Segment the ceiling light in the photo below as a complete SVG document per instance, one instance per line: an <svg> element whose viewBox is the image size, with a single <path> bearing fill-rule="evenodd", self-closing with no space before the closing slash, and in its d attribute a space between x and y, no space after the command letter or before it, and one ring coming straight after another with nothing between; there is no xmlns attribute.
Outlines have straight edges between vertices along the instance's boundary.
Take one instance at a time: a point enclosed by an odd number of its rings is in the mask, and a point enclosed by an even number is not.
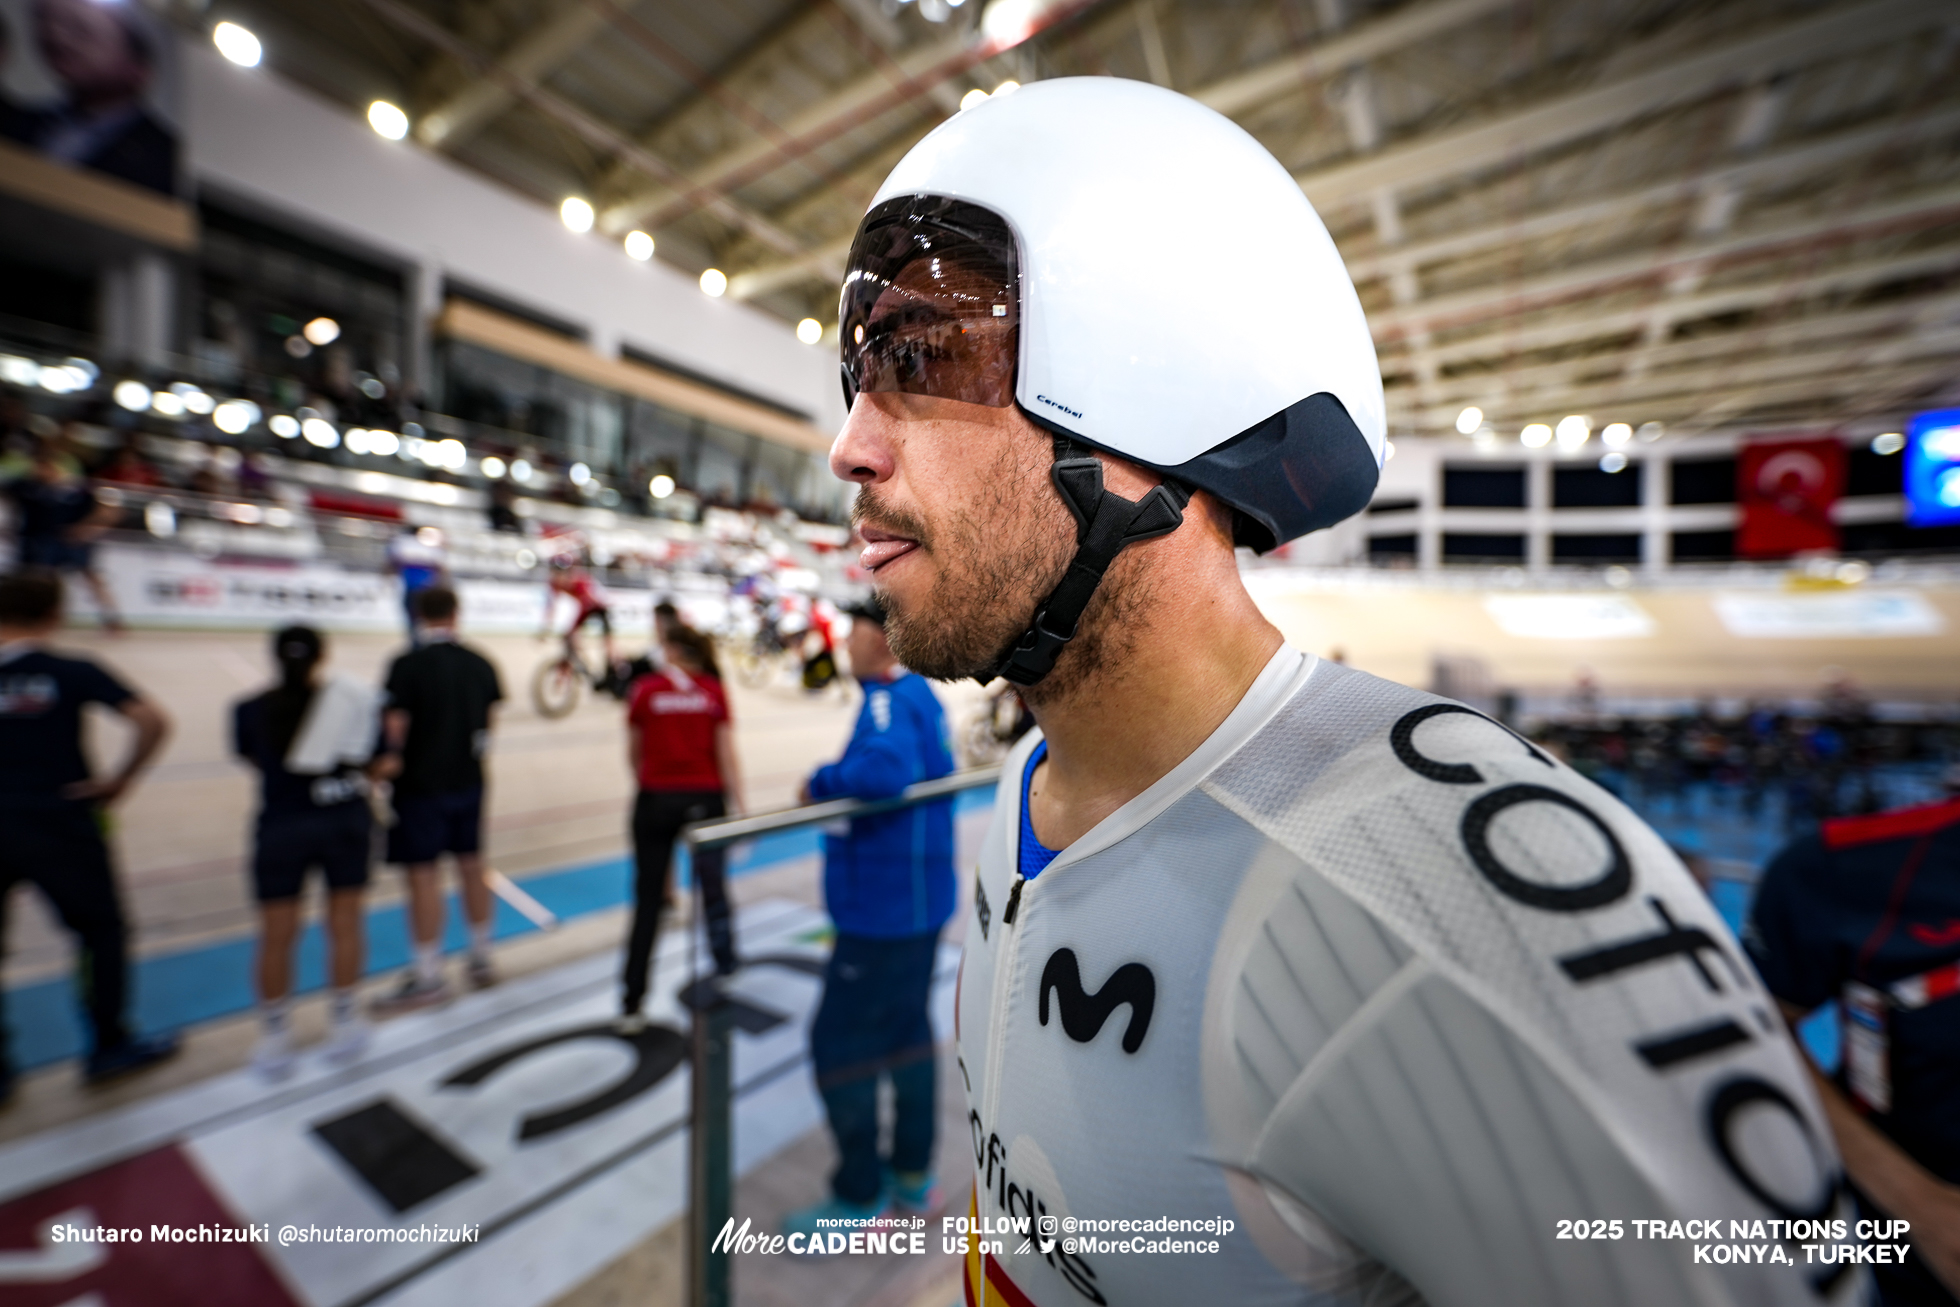
<svg viewBox="0 0 1960 1307"><path fill-rule="evenodd" d="M68 365L44 365L37 368L36 379L40 387L52 393L61 394L70 394L87 389L93 383L88 373L79 368Z"/></svg>
<svg viewBox="0 0 1960 1307"><path fill-rule="evenodd" d="M1532 423L1523 428L1519 437L1521 443L1528 448L1541 448L1549 444L1553 437L1552 427L1542 423Z"/></svg>
<svg viewBox="0 0 1960 1307"><path fill-rule="evenodd" d="M1590 424L1588 419L1581 415L1568 415L1560 420L1555 430L1555 435L1561 450L1568 452L1575 451L1584 445L1590 438Z"/></svg>
<svg viewBox="0 0 1960 1307"><path fill-rule="evenodd" d="M1904 449L1906 442L1903 434L1896 432L1887 432L1876 436L1871 442L1870 447L1873 453L1887 456L1896 454ZM120 387L118 387L118 396L120 396Z"/></svg>
<svg viewBox="0 0 1960 1307"><path fill-rule="evenodd" d="M699 284L702 291L711 297L721 297L727 289L728 280L725 274L718 269L710 267L702 272L699 279Z"/></svg>
<svg viewBox="0 0 1960 1307"><path fill-rule="evenodd" d="M675 479L671 476L663 473L653 476L649 483L649 492L654 499L664 499L671 496L675 491L677 487Z"/></svg>
<svg viewBox="0 0 1960 1307"><path fill-rule="evenodd" d="M979 88L973 88L966 92L959 102L959 106L962 111L971 109L984 102L990 97L986 91Z"/></svg>
<svg viewBox="0 0 1960 1307"><path fill-rule="evenodd" d="M409 121L405 112L392 103L382 100L378 100L371 103L367 111L367 118L371 126L377 133L390 140L403 140L408 133Z"/></svg>
<svg viewBox="0 0 1960 1307"><path fill-rule="evenodd" d="M252 426L254 415L252 408L246 404L235 400L229 400L216 406L212 414L213 423L220 431L233 435L241 434Z"/></svg>
<svg viewBox="0 0 1960 1307"><path fill-rule="evenodd" d="M178 395L188 412L201 415L210 414L216 406L216 401L208 394L197 387L179 383L172 386L172 391Z"/></svg>
<svg viewBox="0 0 1960 1307"><path fill-rule="evenodd" d="M467 464L467 450L460 440L450 438L434 443L432 452L434 463L453 471L462 471Z"/></svg>
<svg viewBox="0 0 1960 1307"><path fill-rule="evenodd" d="M628 233L623 240L623 246L627 255L636 261L645 262L652 258L656 247L654 238L648 232L635 230Z"/></svg>
<svg viewBox="0 0 1960 1307"><path fill-rule="evenodd" d="M512 478L521 483L527 483L531 478L533 470L532 466L527 460L520 458L512 462L510 472Z"/></svg>
<svg viewBox="0 0 1960 1307"><path fill-rule="evenodd" d="M149 406L152 392L149 387L140 381L132 379L126 379L115 386L112 393L114 399L117 404L127 410L140 412Z"/></svg>
<svg viewBox="0 0 1960 1307"><path fill-rule="evenodd" d="M981 29L997 51L1013 47L1024 41L1036 31L1047 10L1053 7L1053 0L995 0L986 7L981 19Z"/></svg>
<svg viewBox="0 0 1960 1307"><path fill-rule="evenodd" d="M491 479L501 478L507 470L505 461L495 455L483 457L480 462L480 470L485 477Z"/></svg>
<svg viewBox="0 0 1960 1307"><path fill-rule="evenodd" d="M1481 425L1484 415L1482 410L1475 406L1467 406L1461 411L1456 420L1455 425L1459 433L1466 435L1473 434Z"/></svg>
<svg viewBox="0 0 1960 1307"><path fill-rule="evenodd" d="M370 429L367 433L367 442L371 453L380 456L392 456L397 454L401 446L401 440L395 433L381 429Z"/></svg>
<svg viewBox="0 0 1960 1307"><path fill-rule="evenodd" d="M337 429L327 420L319 418L310 418L301 423L301 434L308 443L321 448L335 448L340 442L340 435Z"/></svg>
<svg viewBox="0 0 1960 1307"><path fill-rule="evenodd" d="M262 56L262 46L257 37L249 30L232 22L226 21L217 24L212 31L212 41L223 57L241 67L255 67L260 63Z"/></svg>
<svg viewBox="0 0 1960 1307"><path fill-rule="evenodd" d="M560 207L560 216L565 226L574 232L583 233L591 230L594 220L594 210L591 204L581 197L573 196L563 200Z"/></svg>
<svg viewBox="0 0 1960 1307"><path fill-rule="evenodd" d="M821 341L823 333L823 326L818 320L806 317L797 324L796 333L799 340L807 345L816 345Z"/></svg>
<svg viewBox="0 0 1960 1307"><path fill-rule="evenodd" d="M1632 427L1624 422L1615 422L1607 425L1601 432L1602 441L1610 449L1621 449L1632 441L1634 433Z"/></svg>
<svg viewBox="0 0 1960 1307"><path fill-rule="evenodd" d="M151 411L163 417L175 418L183 416L185 410L182 398L168 391L158 391L153 394L150 404Z"/></svg>
<svg viewBox="0 0 1960 1307"><path fill-rule="evenodd" d="M275 436L284 439L289 439L298 435L300 430L299 422L292 416L279 413L268 420L268 427Z"/></svg>
<svg viewBox="0 0 1960 1307"><path fill-rule="evenodd" d="M1664 424L1656 421L1649 421L1641 425L1635 433L1638 440L1644 443L1650 443L1659 439L1665 432Z"/></svg>
<svg viewBox="0 0 1960 1307"><path fill-rule="evenodd" d="M591 480L592 474L587 464L583 462L575 462L568 471L569 479L576 485L585 485Z"/></svg>
<svg viewBox="0 0 1960 1307"><path fill-rule="evenodd" d="M344 439L345 446L351 453L360 454L366 454L372 451L368 442L368 433L364 428L351 427L345 432Z"/></svg>
<svg viewBox="0 0 1960 1307"><path fill-rule="evenodd" d="M318 317L308 322L303 329L303 335L310 344L323 347L332 343L339 338L342 330L336 321L327 317Z"/></svg>
<svg viewBox="0 0 1960 1307"><path fill-rule="evenodd" d="M1604 455L1599 462L1599 467L1602 472L1612 474L1622 472L1629 464L1628 456L1621 452L1613 451Z"/></svg>

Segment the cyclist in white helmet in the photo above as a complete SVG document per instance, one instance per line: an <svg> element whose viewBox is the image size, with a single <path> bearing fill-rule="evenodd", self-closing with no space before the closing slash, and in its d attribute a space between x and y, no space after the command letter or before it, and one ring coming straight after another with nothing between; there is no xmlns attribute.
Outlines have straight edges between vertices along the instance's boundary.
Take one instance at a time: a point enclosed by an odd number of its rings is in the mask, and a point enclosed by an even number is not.
<svg viewBox="0 0 1960 1307"><path fill-rule="evenodd" d="M1863 1279L1847 1264L1808 1264L1800 1243L1833 1241L1803 1222L1850 1216L1824 1121L1771 1001L1709 903L1659 838L1610 796L1477 712L1291 649L1240 584L1234 547L1264 550L1359 511L1376 485L1384 434L1382 391L1367 325L1333 243L1287 172L1243 130L1192 101L1146 84L1101 78L1041 82L952 118L904 157L863 218L849 261L840 314L848 420L830 455L835 473L860 485L855 515L899 660L930 677L1012 680L1040 724L1010 755L979 865L955 1012L976 1185L970 1215L1035 1224L969 1250L969 1304L1765 1304L1854 1302ZM1691 1243L1638 1237L1633 1222L1689 1219L1750 1224L1762 1261L1704 1265ZM1040 1219L1157 1223L1143 1231L1098 1225L1043 1234Z"/></svg>

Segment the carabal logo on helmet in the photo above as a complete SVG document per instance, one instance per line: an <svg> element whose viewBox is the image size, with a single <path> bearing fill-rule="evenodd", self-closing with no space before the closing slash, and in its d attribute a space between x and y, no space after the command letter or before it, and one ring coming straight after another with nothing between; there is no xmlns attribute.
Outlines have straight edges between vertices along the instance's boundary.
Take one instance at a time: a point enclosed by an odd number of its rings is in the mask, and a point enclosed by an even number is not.
<svg viewBox="0 0 1960 1307"><path fill-rule="evenodd" d="M1042 394L1037 394L1036 398L1038 402L1045 404L1079 420L1083 418L1083 413L1060 403Z"/></svg>

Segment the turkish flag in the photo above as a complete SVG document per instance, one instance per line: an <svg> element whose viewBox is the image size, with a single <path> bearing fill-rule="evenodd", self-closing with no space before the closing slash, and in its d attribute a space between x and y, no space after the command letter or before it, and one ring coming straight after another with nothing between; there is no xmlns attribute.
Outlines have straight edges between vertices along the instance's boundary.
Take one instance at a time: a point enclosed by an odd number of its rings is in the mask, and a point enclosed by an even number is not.
<svg viewBox="0 0 1960 1307"><path fill-rule="evenodd" d="M1785 557L1802 551L1838 549L1841 535L1831 515L1845 481L1845 451L1839 440L1826 438L1750 442L1741 448L1737 468L1737 498L1741 513L1736 540L1737 554L1747 557Z"/></svg>

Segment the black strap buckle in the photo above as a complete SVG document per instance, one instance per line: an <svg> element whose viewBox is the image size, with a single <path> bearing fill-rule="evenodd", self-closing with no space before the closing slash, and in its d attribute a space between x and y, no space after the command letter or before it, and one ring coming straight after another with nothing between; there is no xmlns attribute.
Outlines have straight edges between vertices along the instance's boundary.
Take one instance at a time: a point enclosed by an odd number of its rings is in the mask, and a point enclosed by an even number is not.
<svg viewBox="0 0 1960 1307"><path fill-rule="evenodd" d="M1057 435L1051 480L1078 523L1078 548L1070 566L1053 592L1038 606L1031 626L993 673L1021 686L1031 686L1047 675L1076 632L1078 624L1106 570L1125 547L1172 532L1180 526L1191 491L1168 479L1134 502L1106 489L1100 460L1073 439Z"/></svg>

